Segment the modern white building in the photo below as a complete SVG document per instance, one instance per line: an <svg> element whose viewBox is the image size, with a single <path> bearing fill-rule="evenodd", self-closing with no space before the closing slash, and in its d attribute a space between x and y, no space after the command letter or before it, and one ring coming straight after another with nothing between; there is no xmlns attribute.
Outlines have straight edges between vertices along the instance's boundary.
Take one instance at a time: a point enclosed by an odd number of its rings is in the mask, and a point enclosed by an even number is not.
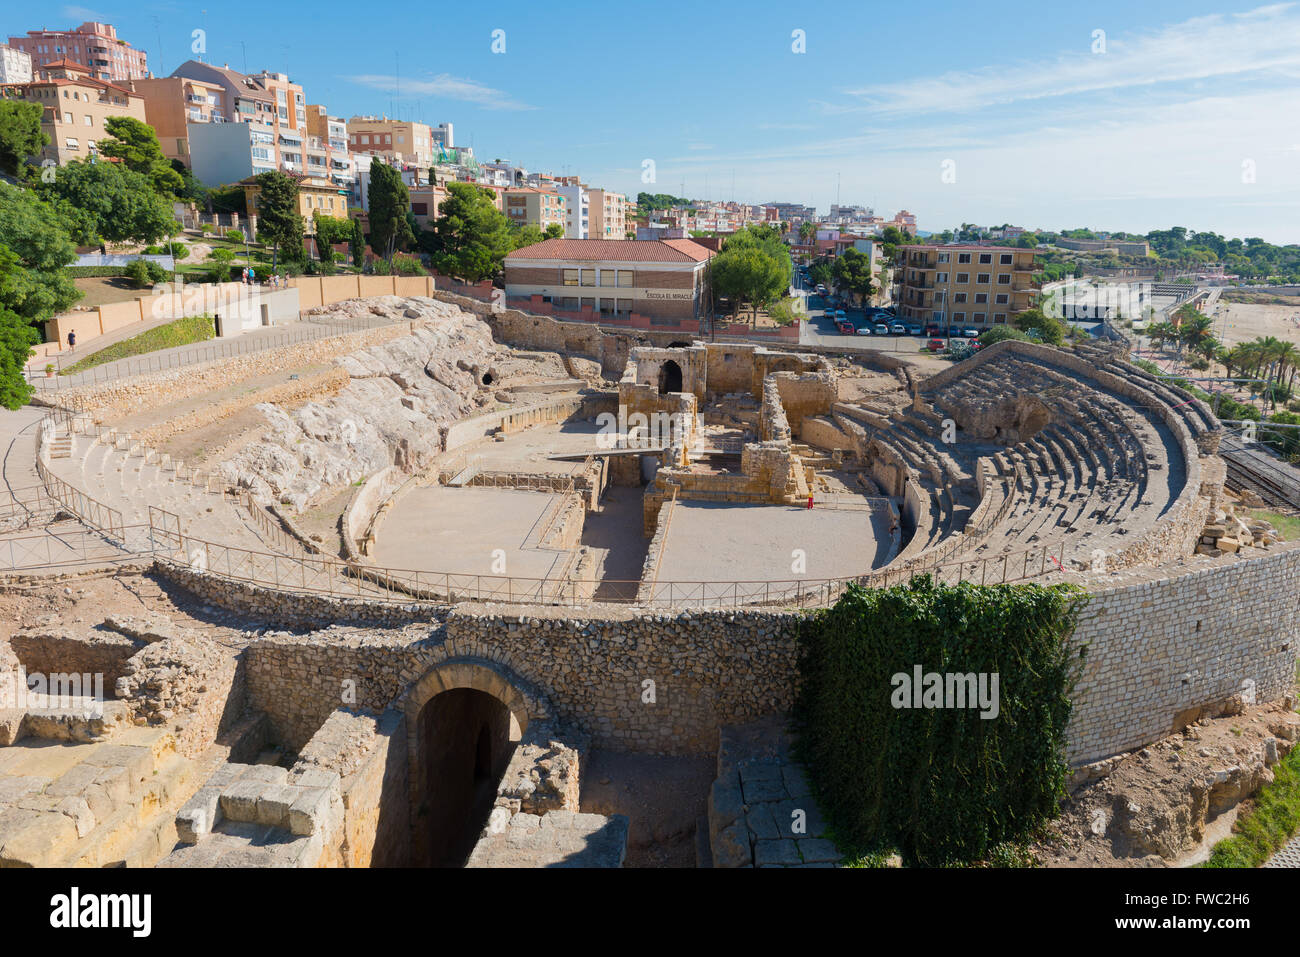
<svg viewBox="0 0 1300 957"><path fill-rule="evenodd" d="M33 80L32 58L29 54L7 44L0 44L0 83L9 84L28 83Z"/></svg>
<svg viewBox="0 0 1300 957"><path fill-rule="evenodd" d="M566 218L565 223L565 239L590 239L590 199L587 189L579 184L556 187L556 191L565 199Z"/></svg>
<svg viewBox="0 0 1300 957"><path fill-rule="evenodd" d="M188 123L186 129L191 154L192 172L200 182L211 184L236 183L250 176L277 169L276 142L274 134L265 129L249 123Z"/></svg>

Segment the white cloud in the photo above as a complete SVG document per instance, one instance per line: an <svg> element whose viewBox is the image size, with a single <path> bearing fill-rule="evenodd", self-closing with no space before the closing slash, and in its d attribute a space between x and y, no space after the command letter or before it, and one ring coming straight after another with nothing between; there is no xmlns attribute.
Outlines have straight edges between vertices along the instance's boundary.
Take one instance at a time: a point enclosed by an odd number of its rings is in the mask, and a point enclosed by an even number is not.
<svg viewBox="0 0 1300 957"><path fill-rule="evenodd" d="M1091 34L1079 36L1080 51L1038 61L912 79L846 91L856 102L819 104L826 113L870 112L907 114L966 111L999 105L1094 92L1124 90L1164 83L1223 78L1267 71L1300 70L1300 17L1293 2L1261 7L1243 14L1201 16L1145 34L1107 36L1106 53L1090 53Z"/></svg>
<svg viewBox="0 0 1300 957"><path fill-rule="evenodd" d="M68 5L60 8L60 14L63 18L83 22L91 21L104 22L110 19L105 13L82 6Z"/></svg>
<svg viewBox="0 0 1300 957"><path fill-rule="evenodd" d="M447 74L441 74L425 80L405 78L400 80L392 75L372 75L352 75L346 78L355 83L381 90L390 91L396 88L404 96L414 95L439 97L472 103L489 110L519 111L537 109L535 107L513 99L507 94L472 80L457 78Z"/></svg>

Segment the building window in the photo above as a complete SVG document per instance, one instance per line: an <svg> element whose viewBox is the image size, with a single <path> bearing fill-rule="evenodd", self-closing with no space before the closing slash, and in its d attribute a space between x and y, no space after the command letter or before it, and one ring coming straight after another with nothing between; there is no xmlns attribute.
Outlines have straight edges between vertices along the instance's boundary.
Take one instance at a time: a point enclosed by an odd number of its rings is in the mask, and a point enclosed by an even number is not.
<svg viewBox="0 0 1300 957"><path fill-rule="evenodd" d="M63 117L63 122L70 125L74 123L73 114L70 112L64 112Z"/></svg>
<svg viewBox="0 0 1300 957"><path fill-rule="evenodd" d="M973 318L974 322L978 323L982 323L985 321L986 315L985 313L974 313Z"/></svg>
<svg viewBox="0 0 1300 957"><path fill-rule="evenodd" d="M956 283L960 285L969 283L969 273L958 273L956 276Z"/></svg>
<svg viewBox="0 0 1300 957"><path fill-rule="evenodd" d="M581 270L581 285L585 287L596 285L596 270L585 268Z"/></svg>
<svg viewBox="0 0 1300 957"><path fill-rule="evenodd" d="M84 125L90 127L88 126L93 126L93 116L88 114L84 116Z"/></svg>
<svg viewBox="0 0 1300 957"><path fill-rule="evenodd" d="M1007 320L1007 317L1005 313L996 313L993 318L994 324L1005 324Z"/></svg>
<svg viewBox="0 0 1300 957"><path fill-rule="evenodd" d="M965 312L958 312L953 314L953 322L959 322L964 321L965 317Z"/></svg>
<svg viewBox="0 0 1300 957"><path fill-rule="evenodd" d="M69 137L65 139L65 147L69 150L79 150L79 141L75 138Z"/></svg>
<svg viewBox="0 0 1300 957"><path fill-rule="evenodd" d="M991 281L991 274L978 274L977 280L977 284L989 284Z"/></svg>
<svg viewBox="0 0 1300 957"><path fill-rule="evenodd" d="M579 286L579 269L563 269L563 285L568 286Z"/></svg>
<svg viewBox="0 0 1300 957"><path fill-rule="evenodd" d="M602 269L600 272L600 280L599 285L604 286L613 287L617 285L616 280L616 270Z"/></svg>
<svg viewBox="0 0 1300 957"><path fill-rule="evenodd" d="M967 294L964 292L959 292L954 294L954 304L963 304L967 302Z"/></svg>
<svg viewBox="0 0 1300 957"><path fill-rule="evenodd" d="M633 270L617 270L617 286L629 288L633 286Z"/></svg>
<svg viewBox="0 0 1300 957"><path fill-rule="evenodd" d="M975 299L976 304L983 304L987 303L988 299L986 293L977 293Z"/></svg>
<svg viewBox="0 0 1300 957"><path fill-rule="evenodd" d="M945 272L941 273L936 273L936 283L942 284L946 284L948 281L948 273Z"/></svg>
<svg viewBox="0 0 1300 957"><path fill-rule="evenodd" d="M1012 280L1012 276L1009 274L1000 274L998 277L998 284L1005 285L1010 284Z"/></svg>
<svg viewBox="0 0 1300 957"><path fill-rule="evenodd" d="M992 260L992 254L985 253L980 255L980 259L979 260L980 264L991 264Z"/></svg>
<svg viewBox="0 0 1300 957"><path fill-rule="evenodd" d="M1011 265L1014 257L1010 254L1003 254L1000 258L1000 265Z"/></svg>
<svg viewBox="0 0 1300 957"><path fill-rule="evenodd" d="M958 256L958 264L969 264L971 261L971 254L967 253L959 253Z"/></svg>

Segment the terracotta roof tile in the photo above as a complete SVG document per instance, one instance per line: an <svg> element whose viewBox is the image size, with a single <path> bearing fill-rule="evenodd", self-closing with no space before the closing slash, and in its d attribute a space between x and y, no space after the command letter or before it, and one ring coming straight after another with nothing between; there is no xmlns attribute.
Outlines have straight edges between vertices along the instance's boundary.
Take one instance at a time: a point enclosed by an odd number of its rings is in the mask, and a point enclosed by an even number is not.
<svg viewBox="0 0 1300 957"><path fill-rule="evenodd" d="M672 262L677 263L706 261L715 253L711 250L687 239L653 240L550 239L514 251L507 256L507 261L531 259L590 261Z"/></svg>

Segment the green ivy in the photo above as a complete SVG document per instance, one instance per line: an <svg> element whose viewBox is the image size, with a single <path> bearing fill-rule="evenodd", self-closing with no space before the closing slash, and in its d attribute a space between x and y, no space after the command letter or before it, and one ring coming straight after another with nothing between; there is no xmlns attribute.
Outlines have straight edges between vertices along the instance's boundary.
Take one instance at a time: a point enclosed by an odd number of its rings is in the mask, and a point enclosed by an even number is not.
<svg viewBox="0 0 1300 957"><path fill-rule="evenodd" d="M1065 732L1071 713L1070 695L1082 655L1067 643L1087 595L1073 586L939 584L927 575L888 590L851 587L834 606L806 618L800 634L800 686L795 708L799 755L808 768L817 796L842 849L853 858L896 847L905 865L936 866L985 860L1000 843L1022 840L1057 811L1066 783ZM999 675L999 714L983 719L978 708L896 709L891 702L894 674L912 674L916 664L926 672Z"/></svg>

